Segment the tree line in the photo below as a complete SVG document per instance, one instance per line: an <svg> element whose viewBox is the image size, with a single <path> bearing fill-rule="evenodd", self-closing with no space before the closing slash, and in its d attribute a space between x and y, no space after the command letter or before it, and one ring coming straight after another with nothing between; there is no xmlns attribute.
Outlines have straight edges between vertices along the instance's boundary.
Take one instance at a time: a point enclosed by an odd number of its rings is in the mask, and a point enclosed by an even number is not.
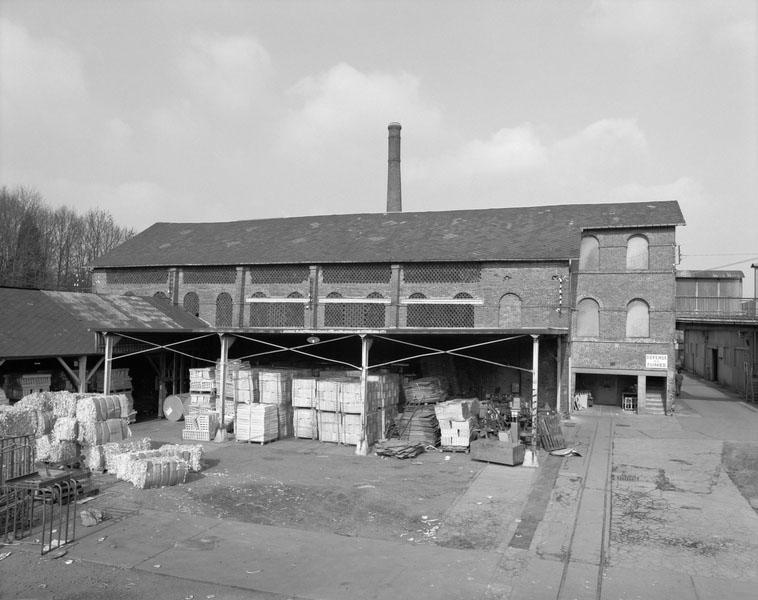
<svg viewBox="0 0 758 600"><path fill-rule="evenodd" d="M92 209L81 215L65 206L54 209L47 207L41 194L35 190L24 187L8 188L4 186L0 188L0 286L87 292L91 291L91 272L89 265L94 260L136 234L134 230L117 226L108 212L100 209Z"/></svg>

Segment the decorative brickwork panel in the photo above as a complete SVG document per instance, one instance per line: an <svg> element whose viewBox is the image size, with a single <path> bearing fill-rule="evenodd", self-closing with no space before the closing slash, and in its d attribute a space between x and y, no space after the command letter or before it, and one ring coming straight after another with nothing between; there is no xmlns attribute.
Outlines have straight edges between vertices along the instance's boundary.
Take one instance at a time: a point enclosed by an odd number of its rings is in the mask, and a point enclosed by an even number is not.
<svg viewBox="0 0 758 600"><path fill-rule="evenodd" d="M119 269L117 270L108 270L106 273L106 283L110 285L143 285L168 284L168 269Z"/></svg>
<svg viewBox="0 0 758 600"><path fill-rule="evenodd" d="M405 264L403 267L403 279L405 283L478 283L481 279L481 266L475 263L445 263L441 264L431 263L421 263L417 264Z"/></svg>
<svg viewBox="0 0 758 600"><path fill-rule="evenodd" d="M305 304L296 302L277 302L273 300L269 302L254 302L250 305L248 323L250 327L269 328L303 328L305 319ZM294 292L287 297L292 299L303 298L301 294ZM258 299L266 298L265 294L258 292L251 297Z"/></svg>
<svg viewBox="0 0 758 600"><path fill-rule="evenodd" d="M339 328L362 328L371 329L384 328L386 320L386 305L379 303L368 303L355 302L347 303L332 302L324 304L324 326ZM336 299L342 297L336 293L331 293L327 297L331 299ZM378 299L382 297L379 293L369 294L369 298Z"/></svg>
<svg viewBox="0 0 758 600"><path fill-rule="evenodd" d="M322 279L323 283L359 283L376 284L389 283L391 278L391 266L388 264L377 264L341 265L326 265L321 267Z"/></svg>
<svg viewBox="0 0 758 600"><path fill-rule="evenodd" d="M236 268L191 268L183 268L183 282L186 284L232 284L236 282Z"/></svg>
<svg viewBox="0 0 758 600"><path fill-rule="evenodd" d="M449 328L453 327L470 328L475 327L474 310L474 305L458 304L438 304L412 303L407 306L407 321L406 326L413 328L417 327L422 328L428 327L435 328ZM422 300L426 297L422 294L412 294L409 299L416 300ZM472 298L467 294L457 294L456 299Z"/></svg>
<svg viewBox="0 0 758 600"><path fill-rule="evenodd" d="M302 265L272 265L268 266L258 266L250 268L249 273L250 282L253 284L293 284L306 282L309 278L310 270L308 266Z"/></svg>

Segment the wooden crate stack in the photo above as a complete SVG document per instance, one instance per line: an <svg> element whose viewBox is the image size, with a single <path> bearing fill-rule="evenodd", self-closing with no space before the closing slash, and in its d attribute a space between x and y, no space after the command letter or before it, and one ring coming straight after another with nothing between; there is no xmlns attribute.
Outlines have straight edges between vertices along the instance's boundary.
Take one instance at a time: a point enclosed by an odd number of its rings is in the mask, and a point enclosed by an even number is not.
<svg viewBox="0 0 758 600"><path fill-rule="evenodd" d="M361 378L352 372L326 371L320 377L298 378L293 379L293 397L295 436L356 446L360 441L363 429L362 413ZM365 418L367 443L372 444L384 437L386 425L396 414L399 395L399 378L393 374L369 375L367 403Z"/></svg>
<svg viewBox="0 0 758 600"><path fill-rule="evenodd" d="M468 449L474 433L478 425L479 401L475 398L469 399L453 399L435 405L435 415L438 419L440 430L440 444L443 450L454 450Z"/></svg>
<svg viewBox="0 0 758 600"><path fill-rule="evenodd" d="M235 437L237 441L264 443L278 439L279 435L278 405L255 403L242 403L237 406L235 429Z"/></svg>
<svg viewBox="0 0 758 600"><path fill-rule="evenodd" d="M316 402L318 378L312 377L299 377L292 379L293 432L295 437L310 439L318 439L318 422Z"/></svg>

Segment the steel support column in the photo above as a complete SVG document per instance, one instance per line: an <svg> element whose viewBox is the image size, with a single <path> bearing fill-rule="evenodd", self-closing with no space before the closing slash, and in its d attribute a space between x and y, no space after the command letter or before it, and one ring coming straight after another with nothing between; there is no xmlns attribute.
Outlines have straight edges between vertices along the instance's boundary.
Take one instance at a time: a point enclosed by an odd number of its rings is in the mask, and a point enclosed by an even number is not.
<svg viewBox="0 0 758 600"><path fill-rule="evenodd" d="M367 429L368 393L369 351L373 340L362 333L361 337L361 430L359 442L356 447L356 455L364 456L368 455L369 447Z"/></svg>

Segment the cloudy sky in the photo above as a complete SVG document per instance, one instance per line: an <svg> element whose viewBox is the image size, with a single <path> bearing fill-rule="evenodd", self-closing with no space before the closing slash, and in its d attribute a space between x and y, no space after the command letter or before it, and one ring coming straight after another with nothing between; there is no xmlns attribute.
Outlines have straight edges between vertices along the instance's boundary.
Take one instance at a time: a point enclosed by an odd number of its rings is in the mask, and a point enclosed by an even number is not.
<svg viewBox="0 0 758 600"><path fill-rule="evenodd" d="M141 230L157 221L218 221L285 216L383 211L386 205L387 123L402 122L403 209L409 211L622 201L679 200L688 224L678 232L684 260L679 268L736 268L747 272L745 295L752 295L751 262L758 262L758 205L756 7L754 0L548 1L229 1L0 0L0 185L37 188L51 206L67 205L80 211L99 206L111 212L119 224Z"/></svg>

